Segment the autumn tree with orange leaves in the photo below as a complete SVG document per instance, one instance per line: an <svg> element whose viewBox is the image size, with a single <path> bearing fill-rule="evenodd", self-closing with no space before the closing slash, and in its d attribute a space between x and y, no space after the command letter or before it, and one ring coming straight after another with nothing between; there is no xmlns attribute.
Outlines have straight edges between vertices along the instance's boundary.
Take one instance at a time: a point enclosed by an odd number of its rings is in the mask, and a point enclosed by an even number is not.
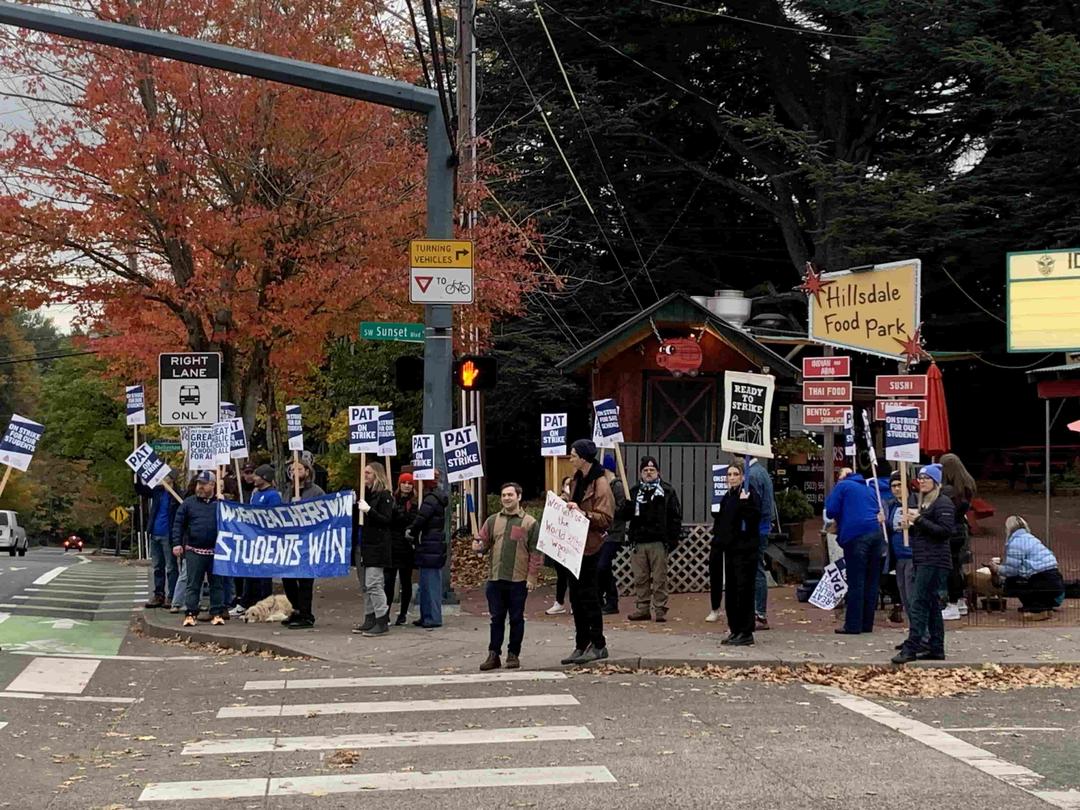
<svg viewBox="0 0 1080 810"><path fill-rule="evenodd" d="M0 73L33 113L33 126L7 124L0 151L0 288L10 304L30 308L58 300L76 302L95 346L125 380L155 379L157 353L167 350L221 351L224 361L223 396L239 403L248 426L275 392L294 391L320 362L329 338L356 333L358 320L412 316L407 295L407 241L424 234L425 168L423 121L400 111L119 50L9 29L0 60ZM417 80L401 37L377 15L381 4L364 0L296 0L288 5L257 0L107 0L93 9L100 18L408 81ZM483 330L496 318L515 312L533 277L522 232L510 222L482 217L472 235L477 241L477 301L469 322ZM472 199L484 199L483 187L468 191Z"/></svg>

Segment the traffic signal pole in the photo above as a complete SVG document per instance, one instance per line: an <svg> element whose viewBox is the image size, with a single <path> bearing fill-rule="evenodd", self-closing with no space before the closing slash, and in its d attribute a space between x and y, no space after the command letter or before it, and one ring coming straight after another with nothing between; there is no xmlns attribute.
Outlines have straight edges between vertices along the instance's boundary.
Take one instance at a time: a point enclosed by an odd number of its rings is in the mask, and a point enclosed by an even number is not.
<svg viewBox="0 0 1080 810"><path fill-rule="evenodd" d="M0 2L0 24L6 24L216 69L427 115L427 237L444 239L453 237L454 183L454 160L437 91L375 76L73 14L53 12L10 2ZM452 307L448 305L425 306L425 370L423 410L424 433L438 434L451 428ZM440 442L436 437L436 463L445 480L446 469ZM444 572L444 591L449 591L449 566Z"/></svg>

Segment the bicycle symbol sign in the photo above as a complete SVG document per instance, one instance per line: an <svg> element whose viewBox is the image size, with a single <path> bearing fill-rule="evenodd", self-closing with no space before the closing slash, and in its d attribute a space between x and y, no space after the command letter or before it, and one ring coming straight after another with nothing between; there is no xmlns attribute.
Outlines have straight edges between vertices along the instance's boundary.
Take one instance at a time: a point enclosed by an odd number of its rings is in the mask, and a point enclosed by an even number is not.
<svg viewBox="0 0 1080 810"><path fill-rule="evenodd" d="M410 302L421 304L470 304L474 302L474 291L473 270L469 268L443 268L437 269L412 267L410 273Z"/></svg>

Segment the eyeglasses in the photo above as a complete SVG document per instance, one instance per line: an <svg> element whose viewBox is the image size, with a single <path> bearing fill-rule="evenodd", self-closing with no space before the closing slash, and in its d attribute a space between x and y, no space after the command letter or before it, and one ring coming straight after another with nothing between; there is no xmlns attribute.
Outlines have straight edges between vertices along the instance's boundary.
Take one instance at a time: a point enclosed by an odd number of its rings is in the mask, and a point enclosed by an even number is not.
<svg viewBox="0 0 1080 810"><path fill-rule="evenodd" d="M918 475L916 480L923 481L931 481L933 480L930 476L924 475Z"/></svg>

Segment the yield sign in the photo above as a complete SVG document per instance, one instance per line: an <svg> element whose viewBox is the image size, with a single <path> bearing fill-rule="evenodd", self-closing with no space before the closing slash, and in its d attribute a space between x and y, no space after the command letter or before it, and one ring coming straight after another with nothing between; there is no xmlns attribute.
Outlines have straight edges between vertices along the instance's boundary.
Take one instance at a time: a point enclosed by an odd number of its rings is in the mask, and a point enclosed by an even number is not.
<svg viewBox="0 0 1080 810"><path fill-rule="evenodd" d="M433 276L414 276L415 280L422 293L426 293L433 279Z"/></svg>

